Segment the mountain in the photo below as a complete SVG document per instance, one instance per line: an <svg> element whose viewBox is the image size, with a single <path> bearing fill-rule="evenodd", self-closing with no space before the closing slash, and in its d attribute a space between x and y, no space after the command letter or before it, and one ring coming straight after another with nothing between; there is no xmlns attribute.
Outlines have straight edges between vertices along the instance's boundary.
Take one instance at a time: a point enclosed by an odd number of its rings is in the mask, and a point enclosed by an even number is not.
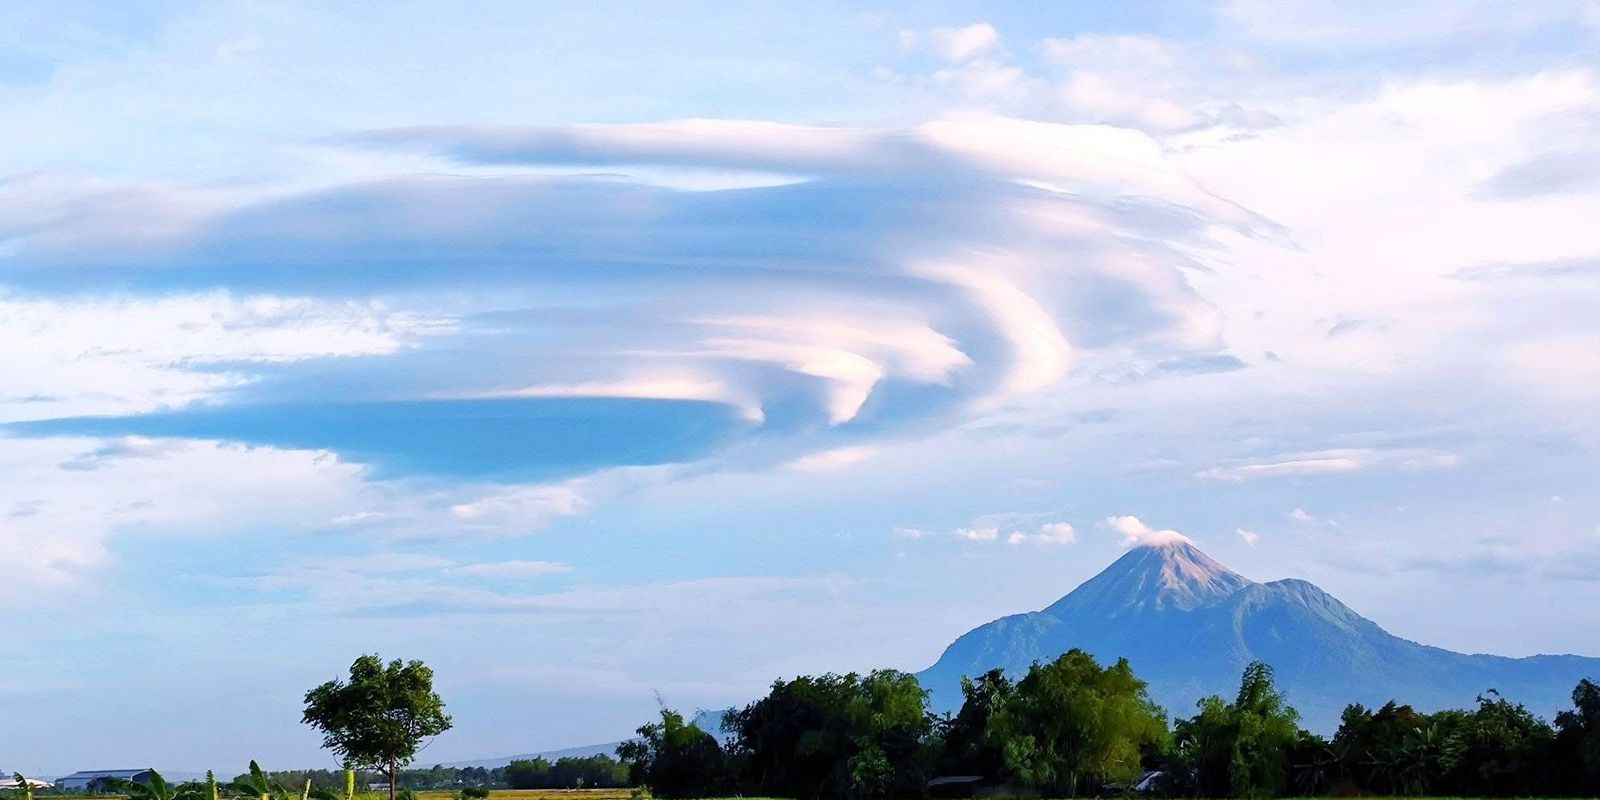
<svg viewBox="0 0 1600 800"><path fill-rule="evenodd" d="M1273 665L1279 683L1312 730L1331 733L1345 704L1359 702L1372 706L1394 699L1425 710L1470 706L1477 695L1491 688L1547 717L1570 705L1570 692L1582 677L1600 678L1600 659L1570 655L1540 655L1522 658L1458 653L1396 637L1308 581L1288 579L1257 584L1215 561L1188 541L1175 540L1133 548L1097 575L1042 611L1008 616L975 628L950 644L935 664L917 675L938 710L953 710L961 705L960 680L999 666L1018 677L1035 661L1047 661L1076 646L1107 662L1124 656L1170 714L1189 716L1200 698L1213 693L1232 697L1244 665L1258 659Z"/></svg>

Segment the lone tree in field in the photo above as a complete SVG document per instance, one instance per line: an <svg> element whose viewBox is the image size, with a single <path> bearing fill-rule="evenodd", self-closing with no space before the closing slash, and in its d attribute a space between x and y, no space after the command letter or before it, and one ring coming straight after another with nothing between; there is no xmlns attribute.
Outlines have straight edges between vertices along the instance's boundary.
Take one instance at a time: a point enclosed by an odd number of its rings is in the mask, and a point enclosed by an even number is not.
<svg viewBox="0 0 1600 800"><path fill-rule="evenodd" d="M433 689L433 673L423 662L394 660L385 664L378 655L362 655L351 665L349 682L333 680L306 692L303 721L324 733L323 746L337 753L348 768L362 768L381 772L388 777L390 800L395 799L398 769L414 759L424 739L444 732L452 726L451 718L444 712L443 702Z"/></svg>

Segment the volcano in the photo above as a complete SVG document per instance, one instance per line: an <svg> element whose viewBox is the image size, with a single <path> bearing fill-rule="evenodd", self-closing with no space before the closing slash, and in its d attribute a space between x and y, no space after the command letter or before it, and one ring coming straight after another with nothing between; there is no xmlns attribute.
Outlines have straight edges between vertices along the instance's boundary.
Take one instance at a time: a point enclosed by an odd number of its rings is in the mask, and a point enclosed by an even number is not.
<svg viewBox="0 0 1600 800"><path fill-rule="evenodd" d="M1086 650L1105 664L1125 656L1170 715L1189 716L1200 698L1215 693L1231 699L1244 666L1257 659L1272 665L1280 685L1311 731L1332 732L1345 705L1357 701L1372 707L1393 699L1423 710L1471 706L1477 696L1490 688L1546 717L1570 706L1571 689L1584 677L1600 678L1600 658L1565 655L1539 655L1519 658L1454 652L1394 636L1312 583L1291 579L1257 583L1220 564L1187 540L1173 539L1133 548L1100 573L1043 610L1004 617L973 629L950 644L935 664L917 675L937 710L953 710L961 704L960 679L1000 667L1018 679L1034 661L1050 661L1071 648Z"/></svg>

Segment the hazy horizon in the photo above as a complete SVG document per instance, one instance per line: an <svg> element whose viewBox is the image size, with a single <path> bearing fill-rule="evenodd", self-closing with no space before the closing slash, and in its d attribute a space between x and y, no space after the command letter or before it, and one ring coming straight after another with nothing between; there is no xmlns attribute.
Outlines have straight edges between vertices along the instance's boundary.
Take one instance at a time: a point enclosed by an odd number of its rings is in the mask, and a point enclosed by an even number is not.
<svg viewBox="0 0 1600 800"><path fill-rule="evenodd" d="M368 652L428 662L456 725L418 760L426 765L583 745L626 737L664 701L687 710L749 701L780 675L930 665L956 636L1001 615L1045 608L1137 543L1183 536L1249 579L1307 578L1398 636L1467 653L1600 655L1600 225L1600 8L1594 4L1226 2L1212 4L780 3L584 4L17 4L0 24L0 484L0 604L12 626L0 644L0 710L28 727L0 748L0 768L53 777L81 769L335 766L299 718L302 694Z"/></svg>

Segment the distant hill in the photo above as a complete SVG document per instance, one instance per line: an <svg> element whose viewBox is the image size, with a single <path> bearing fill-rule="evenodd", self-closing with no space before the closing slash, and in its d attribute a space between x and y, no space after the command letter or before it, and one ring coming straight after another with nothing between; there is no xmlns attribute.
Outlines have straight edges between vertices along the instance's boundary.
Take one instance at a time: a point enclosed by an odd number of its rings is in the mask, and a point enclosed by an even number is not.
<svg viewBox="0 0 1600 800"><path fill-rule="evenodd" d="M1471 705L1478 694L1492 687L1547 718L1570 704L1570 692L1582 677L1600 678L1600 658L1546 654L1522 658L1463 654L1395 637L1308 581L1290 579L1258 584L1232 571L1184 540L1134 548L1100 573L1044 610L1005 617L981 626L958 638L918 679L931 691L934 710L954 710L961 702L959 679L999 666L1019 677L1033 661L1050 660L1076 646L1107 662L1125 656L1169 714L1188 716L1201 696L1233 694L1242 668L1253 659L1268 662L1309 729L1328 733L1336 727L1340 712L1350 701L1376 705L1393 698L1425 710Z"/></svg>
<svg viewBox="0 0 1600 800"><path fill-rule="evenodd" d="M504 767L514 760L531 760L537 758L543 758L552 762L564 757L582 758L602 754L615 757L616 748L624 742L616 741L607 743L579 746L562 749L467 761L446 763L441 766L456 768L475 767L493 768Z"/></svg>

